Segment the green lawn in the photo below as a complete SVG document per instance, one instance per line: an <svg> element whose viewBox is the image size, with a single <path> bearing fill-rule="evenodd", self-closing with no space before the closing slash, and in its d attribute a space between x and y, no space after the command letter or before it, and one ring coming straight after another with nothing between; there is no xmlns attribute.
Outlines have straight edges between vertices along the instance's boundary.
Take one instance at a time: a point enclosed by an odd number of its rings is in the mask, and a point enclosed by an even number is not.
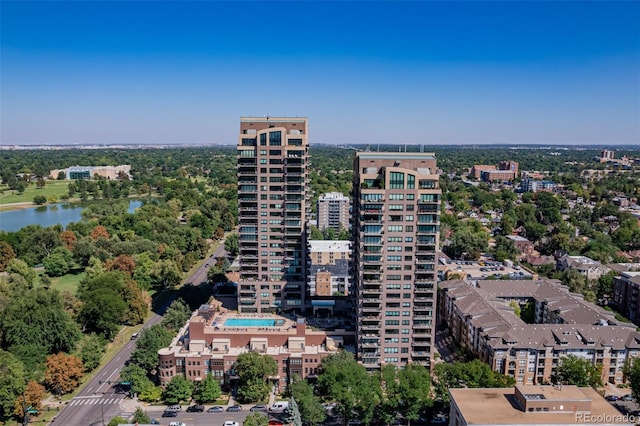
<svg viewBox="0 0 640 426"><path fill-rule="evenodd" d="M33 183L27 186L23 194L18 194L17 191L7 189L6 185L0 185L0 191L4 191L0 195L0 206L5 204L25 202L33 202L33 198L37 195L43 195L48 199L53 196L60 200L63 195L68 193L68 185L71 181L46 181L44 188L38 188L35 183Z"/></svg>
<svg viewBox="0 0 640 426"><path fill-rule="evenodd" d="M51 287L61 292L68 290L71 294L75 295L79 284L82 278L84 278L86 274L85 272L81 272L77 274L69 274L59 277L55 277L51 278L52 283Z"/></svg>

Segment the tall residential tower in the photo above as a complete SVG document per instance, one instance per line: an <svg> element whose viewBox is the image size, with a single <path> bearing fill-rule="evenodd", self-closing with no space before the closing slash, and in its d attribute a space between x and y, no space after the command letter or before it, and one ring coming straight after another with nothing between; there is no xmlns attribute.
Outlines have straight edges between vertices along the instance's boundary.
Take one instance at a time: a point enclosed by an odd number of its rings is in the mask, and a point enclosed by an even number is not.
<svg viewBox="0 0 640 426"><path fill-rule="evenodd" d="M306 224L309 211L308 168L309 163L307 125L307 118L243 117L240 122L237 163L239 220L240 278L238 293L239 312L256 313L288 311L299 311L304 309L306 261Z"/></svg>
<svg viewBox="0 0 640 426"><path fill-rule="evenodd" d="M349 198L339 192L330 192L320 196L317 203L317 221L318 229L322 231L328 228L332 228L337 233L343 228L347 231L350 227L350 202Z"/></svg>
<svg viewBox="0 0 640 426"><path fill-rule="evenodd" d="M434 153L421 153L360 152L355 154L353 196L354 278L357 300L357 321L358 359L369 369L378 369L384 364L404 365L416 362L430 367L435 343L435 326L437 263L436 254L439 238L441 192Z"/></svg>

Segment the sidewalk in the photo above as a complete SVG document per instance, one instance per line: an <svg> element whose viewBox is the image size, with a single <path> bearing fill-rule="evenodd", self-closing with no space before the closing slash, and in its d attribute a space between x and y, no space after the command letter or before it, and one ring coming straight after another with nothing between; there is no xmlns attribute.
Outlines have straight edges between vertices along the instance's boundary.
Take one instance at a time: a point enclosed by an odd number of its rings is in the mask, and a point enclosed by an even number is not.
<svg viewBox="0 0 640 426"><path fill-rule="evenodd" d="M144 409L145 403L140 402L136 399L125 398L120 402L119 407L123 412L121 416L126 417L133 415L133 414L139 406Z"/></svg>

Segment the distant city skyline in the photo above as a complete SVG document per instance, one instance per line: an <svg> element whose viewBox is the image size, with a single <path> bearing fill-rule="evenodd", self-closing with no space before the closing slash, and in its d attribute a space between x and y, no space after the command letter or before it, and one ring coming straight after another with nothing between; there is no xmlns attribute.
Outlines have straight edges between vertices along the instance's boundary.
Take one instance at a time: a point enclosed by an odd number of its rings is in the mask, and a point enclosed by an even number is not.
<svg viewBox="0 0 640 426"><path fill-rule="evenodd" d="M34 2L2 1L0 19L0 145L90 144L237 144L239 116L308 116L312 144L451 144L630 145L640 143L640 3L636 1L430 2L269 2L100 2Z"/></svg>

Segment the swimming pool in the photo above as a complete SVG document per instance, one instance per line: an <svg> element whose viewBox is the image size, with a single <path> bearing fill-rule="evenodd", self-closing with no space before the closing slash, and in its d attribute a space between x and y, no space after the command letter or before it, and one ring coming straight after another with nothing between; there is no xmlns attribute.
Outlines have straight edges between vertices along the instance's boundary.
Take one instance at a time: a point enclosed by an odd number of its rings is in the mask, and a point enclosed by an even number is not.
<svg viewBox="0 0 640 426"><path fill-rule="evenodd" d="M276 324L276 320L272 319L256 318L230 318L225 320L224 325L226 327L274 327Z"/></svg>

